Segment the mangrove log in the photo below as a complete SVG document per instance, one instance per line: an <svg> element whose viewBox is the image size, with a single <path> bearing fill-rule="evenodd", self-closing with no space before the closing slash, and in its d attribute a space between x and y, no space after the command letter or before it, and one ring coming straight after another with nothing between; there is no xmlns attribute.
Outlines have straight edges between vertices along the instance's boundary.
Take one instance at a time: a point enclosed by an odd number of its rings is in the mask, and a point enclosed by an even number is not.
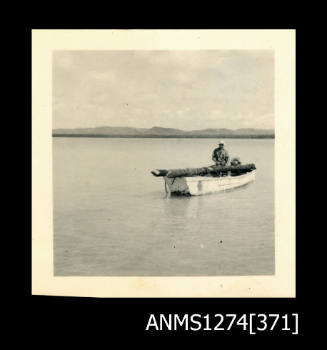
<svg viewBox="0 0 327 350"><path fill-rule="evenodd" d="M171 169L167 170L163 169L157 169L150 172L156 177L161 176L166 176L169 178L181 177L204 176L213 176L218 175L223 172L231 171L232 173L239 174L248 172L256 169L255 164L244 164L246 165L226 166L219 166L213 165L215 166L197 168L175 169Z"/></svg>

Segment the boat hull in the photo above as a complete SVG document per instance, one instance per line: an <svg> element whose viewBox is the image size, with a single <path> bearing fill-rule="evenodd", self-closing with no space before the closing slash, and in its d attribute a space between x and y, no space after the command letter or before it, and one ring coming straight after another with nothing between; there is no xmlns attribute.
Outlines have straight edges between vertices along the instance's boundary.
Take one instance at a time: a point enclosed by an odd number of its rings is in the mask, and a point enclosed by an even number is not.
<svg viewBox="0 0 327 350"><path fill-rule="evenodd" d="M200 195L220 192L243 186L255 180L255 170L242 175L236 176L211 177L207 176L185 177L168 178L166 175L164 178L166 188L168 192L177 194L188 195Z"/></svg>

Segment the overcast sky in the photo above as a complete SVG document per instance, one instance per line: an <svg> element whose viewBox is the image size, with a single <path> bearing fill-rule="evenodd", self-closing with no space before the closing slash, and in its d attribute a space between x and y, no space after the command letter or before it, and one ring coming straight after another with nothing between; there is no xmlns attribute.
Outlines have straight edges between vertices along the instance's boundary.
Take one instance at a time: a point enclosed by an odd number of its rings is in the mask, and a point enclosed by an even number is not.
<svg viewBox="0 0 327 350"><path fill-rule="evenodd" d="M56 51L53 55L53 128L67 128L109 126L129 126L150 128L154 126L177 128L187 130L213 128L274 128L274 51L214 51Z"/></svg>

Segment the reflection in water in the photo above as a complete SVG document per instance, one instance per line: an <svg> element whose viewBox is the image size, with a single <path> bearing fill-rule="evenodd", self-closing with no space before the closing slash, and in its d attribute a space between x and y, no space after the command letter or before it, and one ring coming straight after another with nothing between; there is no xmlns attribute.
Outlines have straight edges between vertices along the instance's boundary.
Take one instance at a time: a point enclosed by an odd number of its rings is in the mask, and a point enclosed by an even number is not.
<svg viewBox="0 0 327 350"><path fill-rule="evenodd" d="M164 200L164 214L170 217L196 218L199 213L198 207L201 200L201 196L183 196L167 195Z"/></svg>

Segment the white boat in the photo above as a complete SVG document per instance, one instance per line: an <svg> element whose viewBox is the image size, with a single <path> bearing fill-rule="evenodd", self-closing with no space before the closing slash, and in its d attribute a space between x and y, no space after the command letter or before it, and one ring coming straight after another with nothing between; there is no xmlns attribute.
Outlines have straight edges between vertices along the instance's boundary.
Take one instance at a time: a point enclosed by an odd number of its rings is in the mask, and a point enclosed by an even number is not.
<svg viewBox="0 0 327 350"><path fill-rule="evenodd" d="M165 186L167 192L170 193L186 195L200 195L220 192L243 186L255 180L256 170L251 171L241 175L231 176L230 175L218 177L206 176L178 177L170 177L164 176Z"/></svg>

